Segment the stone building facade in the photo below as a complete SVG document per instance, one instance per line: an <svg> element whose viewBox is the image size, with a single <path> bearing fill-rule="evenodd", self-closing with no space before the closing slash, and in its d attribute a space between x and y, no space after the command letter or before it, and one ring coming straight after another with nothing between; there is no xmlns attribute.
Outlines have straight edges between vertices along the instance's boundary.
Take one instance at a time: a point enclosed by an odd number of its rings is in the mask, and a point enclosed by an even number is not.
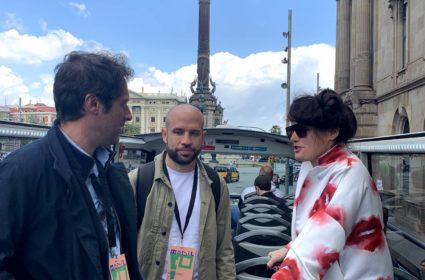
<svg viewBox="0 0 425 280"><path fill-rule="evenodd" d="M0 106L0 120L2 120L6 121L10 120L10 108L6 106Z"/></svg>
<svg viewBox="0 0 425 280"><path fill-rule="evenodd" d="M351 104L357 118L359 130L356 136L358 138L425 131L425 1L421 0L337 0L337 20L335 86L335 90L341 93L346 101Z"/></svg>
<svg viewBox="0 0 425 280"><path fill-rule="evenodd" d="M133 116L131 123L139 127L141 134L146 133L160 132L163 127L165 127L165 121L166 115L170 108L178 104L182 104L187 103L187 98L184 96L179 96L174 93L157 93L155 94L142 92L138 93L130 90L129 92L130 98L128 104Z"/></svg>

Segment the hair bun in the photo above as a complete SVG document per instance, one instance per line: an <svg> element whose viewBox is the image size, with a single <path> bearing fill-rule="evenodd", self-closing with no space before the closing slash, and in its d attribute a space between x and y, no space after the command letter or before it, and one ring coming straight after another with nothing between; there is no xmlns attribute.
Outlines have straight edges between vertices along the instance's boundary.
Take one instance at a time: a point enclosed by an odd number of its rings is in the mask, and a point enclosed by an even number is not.
<svg viewBox="0 0 425 280"><path fill-rule="evenodd" d="M291 106L288 115L288 120L313 127L319 130L328 130L337 129L339 130L339 134L335 141L337 142L345 142L355 135L357 128L357 122L355 116L350 107L344 104L339 94L330 89L325 89L313 96L309 95L302 96L294 100Z"/></svg>

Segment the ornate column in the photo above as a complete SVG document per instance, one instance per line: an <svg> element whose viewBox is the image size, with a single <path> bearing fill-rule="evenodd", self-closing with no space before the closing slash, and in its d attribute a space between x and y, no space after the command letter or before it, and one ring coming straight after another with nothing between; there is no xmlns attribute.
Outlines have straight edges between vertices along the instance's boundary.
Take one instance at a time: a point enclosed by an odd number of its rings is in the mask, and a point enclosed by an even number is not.
<svg viewBox="0 0 425 280"><path fill-rule="evenodd" d="M372 47L372 17L371 13L372 9L371 5L373 1L367 0L353 0L353 15L355 19L354 26L356 34L353 51L354 57L354 88L359 87L363 89L371 89L372 87Z"/></svg>
<svg viewBox="0 0 425 280"><path fill-rule="evenodd" d="M344 92L349 90L350 86L350 33L350 4L351 0L337 0L337 20L336 45L336 49L335 82L335 90L340 93Z"/></svg>
<svg viewBox="0 0 425 280"><path fill-rule="evenodd" d="M210 0L199 0L199 19L198 42L197 67L197 77L191 84L192 95L189 100L189 103L199 108L203 112L205 121L205 127L214 127L214 113L217 109L217 98L213 95L215 91L215 85L210 76L210 55L209 42L210 20Z"/></svg>
<svg viewBox="0 0 425 280"><path fill-rule="evenodd" d="M373 58L372 54L373 38L373 23L372 6L374 1L366 0L351 0L351 33L350 40L351 52L350 56L351 60L350 65L350 89L344 97L346 102L351 104L357 119L358 128L356 137L360 138L376 136L377 132L377 107L375 95L373 88L373 79L372 75L373 71Z"/></svg>

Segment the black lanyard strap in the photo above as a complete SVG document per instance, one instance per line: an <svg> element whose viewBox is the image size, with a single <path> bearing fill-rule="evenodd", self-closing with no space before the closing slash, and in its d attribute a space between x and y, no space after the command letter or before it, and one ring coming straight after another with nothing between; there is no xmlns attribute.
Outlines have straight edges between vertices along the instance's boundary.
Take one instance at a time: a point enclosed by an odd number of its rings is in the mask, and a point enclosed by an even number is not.
<svg viewBox="0 0 425 280"><path fill-rule="evenodd" d="M186 231L190 219L193 211L197 188L198 174L198 170L197 166L195 166L191 196L188 210L185 221L184 229L182 230L181 222L180 217L177 201L176 199L174 211L176 219L178 224L182 239L183 239L184 232ZM170 182L171 184L171 182L165 162L165 155L163 161L163 166L164 172Z"/></svg>
<svg viewBox="0 0 425 280"><path fill-rule="evenodd" d="M99 174L98 172L98 178L93 174L90 175L93 187L101 203L105 209L106 215L106 219L108 239L109 247L112 248L116 246L116 242L115 227L117 224L117 219L113 210L113 205L111 196L109 192L105 171L103 167L99 161L95 160Z"/></svg>

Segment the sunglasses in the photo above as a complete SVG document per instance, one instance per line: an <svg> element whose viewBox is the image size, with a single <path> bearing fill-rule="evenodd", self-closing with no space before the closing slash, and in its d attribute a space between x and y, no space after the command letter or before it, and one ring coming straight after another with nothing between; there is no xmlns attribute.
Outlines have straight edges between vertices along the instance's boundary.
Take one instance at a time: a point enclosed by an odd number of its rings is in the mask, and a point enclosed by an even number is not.
<svg viewBox="0 0 425 280"><path fill-rule="evenodd" d="M291 138L294 132L296 133L299 138L303 138L306 137L307 133L310 129L309 127L304 125L300 124L297 123L290 126L286 127L286 133L289 139Z"/></svg>

